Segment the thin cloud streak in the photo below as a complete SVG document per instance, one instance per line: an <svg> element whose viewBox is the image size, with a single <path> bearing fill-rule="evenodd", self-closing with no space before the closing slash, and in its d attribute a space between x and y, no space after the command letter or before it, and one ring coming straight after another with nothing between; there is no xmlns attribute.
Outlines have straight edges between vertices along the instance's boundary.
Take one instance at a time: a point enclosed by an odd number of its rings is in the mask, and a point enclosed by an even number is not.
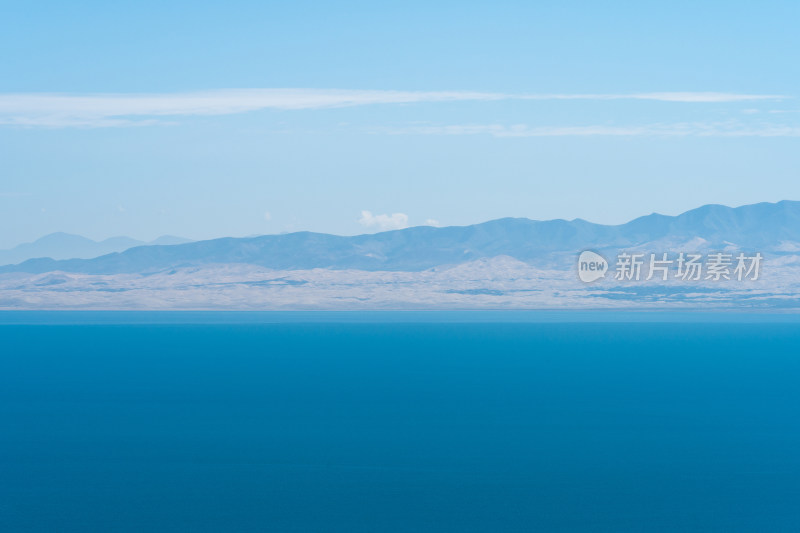
<svg viewBox="0 0 800 533"><path fill-rule="evenodd" d="M597 136L630 137L634 136L713 137L800 137L800 127L769 124L749 126L734 122L712 123L698 123L657 124L638 126L606 126L600 125L578 126L534 127L521 124L508 126L496 124L484 125L464 125L420 126L373 129L370 133L397 135L488 135L499 138L542 137Z"/></svg>
<svg viewBox="0 0 800 533"><path fill-rule="evenodd" d="M776 95L764 95L709 92L667 92L620 94L517 94L463 91L409 91L296 89L229 89L202 92L153 94L86 94L18 93L0 94L0 124L25 127L120 127L162 124L161 117L227 115L270 109L279 110L307 110L385 104L437 103L467 101L535 100L644 100L685 103L723 103L762 100L779 100L787 97Z"/></svg>
<svg viewBox="0 0 800 533"><path fill-rule="evenodd" d="M654 92L652 93L617 94L553 94L531 95L521 95L520 98L525 99L554 100L643 100L685 103L724 103L763 100L778 100L788 98L781 95L764 95L709 92Z"/></svg>

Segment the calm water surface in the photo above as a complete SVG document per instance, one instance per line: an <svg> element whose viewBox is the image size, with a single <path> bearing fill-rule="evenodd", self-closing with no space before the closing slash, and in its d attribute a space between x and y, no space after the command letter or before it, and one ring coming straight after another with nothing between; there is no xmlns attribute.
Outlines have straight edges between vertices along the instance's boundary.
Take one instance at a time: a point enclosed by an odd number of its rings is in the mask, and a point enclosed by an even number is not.
<svg viewBox="0 0 800 533"><path fill-rule="evenodd" d="M184 315L187 319L99 313L94 315L0 314L0 531L215 531L443 531L800 531L800 321L792 318L715 315L581 315L541 314L537 320L520 315L396 314L383 321L371 315L244 315Z"/></svg>

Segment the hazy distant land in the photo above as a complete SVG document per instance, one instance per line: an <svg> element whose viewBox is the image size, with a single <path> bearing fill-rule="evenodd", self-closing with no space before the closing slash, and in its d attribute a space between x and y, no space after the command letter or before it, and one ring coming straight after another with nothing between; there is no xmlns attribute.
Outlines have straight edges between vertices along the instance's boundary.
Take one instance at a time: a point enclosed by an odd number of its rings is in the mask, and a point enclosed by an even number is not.
<svg viewBox="0 0 800 533"><path fill-rule="evenodd" d="M167 245L146 245L87 259L34 259L0 268L0 309L411 309L640 308L692 309L696 308L799 309L800 305L800 202L785 201L730 208L713 204L673 217L654 214L617 226L598 225L581 220L536 221L525 219L502 219L464 227L422 227L349 237L304 232L246 238L231 238ZM634 253L690 252L761 253L764 259L758 280L687 281L682 279L625 281L614 280L614 256L622 250ZM597 250L609 260L610 270L605 278L590 284L580 282L576 274L576 256L583 249Z"/></svg>

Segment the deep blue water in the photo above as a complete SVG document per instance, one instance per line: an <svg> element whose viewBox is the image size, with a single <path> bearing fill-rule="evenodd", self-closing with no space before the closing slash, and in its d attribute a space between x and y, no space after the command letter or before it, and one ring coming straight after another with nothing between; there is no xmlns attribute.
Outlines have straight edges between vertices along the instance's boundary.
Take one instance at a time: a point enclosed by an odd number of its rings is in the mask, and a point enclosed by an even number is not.
<svg viewBox="0 0 800 533"><path fill-rule="evenodd" d="M4 314L0 320L0 531L214 531L470 532L475 531L800 531L800 321L795 318L712 315L539 315L539 320L504 314L479 315L375 315L238 315L183 315L192 319L121 315Z"/></svg>

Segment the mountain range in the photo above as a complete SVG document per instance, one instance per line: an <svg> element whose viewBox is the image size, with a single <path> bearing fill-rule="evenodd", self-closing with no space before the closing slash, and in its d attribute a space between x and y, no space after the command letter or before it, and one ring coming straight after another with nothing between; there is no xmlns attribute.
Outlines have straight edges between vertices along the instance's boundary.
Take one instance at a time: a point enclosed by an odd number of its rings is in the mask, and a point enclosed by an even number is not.
<svg viewBox="0 0 800 533"><path fill-rule="evenodd" d="M40 238L33 242L21 244L11 249L0 250L0 265L19 263L34 258L48 258L57 260L79 258L88 259L116 252L121 252L137 246L148 245L171 245L187 243L192 241L179 237L165 235L148 242L138 240L124 236L113 237L100 241L95 241L82 236L61 232L56 232Z"/></svg>
<svg viewBox="0 0 800 533"><path fill-rule="evenodd" d="M702 251L737 249L775 254L800 252L800 201L782 201L775 203L761 203L732 208L720 205L706 205L675 216L651 214L620 225L600 225L580 219L539 221L522 218L505 218L468 226L433 227L423 226L371 234L344 236L307 232L240 238L225 238L176 244L155 242L88 259L73 252L73 259L63 259L64 255L71 253L68 248L59 249L59 257L30 259L19 264L0 267L0 272L40 273L54 271L95 274L150 273L174 268L218 264L241 263L281 270L311 269L315 268L402 271L419 271L442 265L453 265L488 257L507 256L532 264L550 264L569 254L569 262L578 251L589 248L597 250L644 249L649 252Z"/></svg>

